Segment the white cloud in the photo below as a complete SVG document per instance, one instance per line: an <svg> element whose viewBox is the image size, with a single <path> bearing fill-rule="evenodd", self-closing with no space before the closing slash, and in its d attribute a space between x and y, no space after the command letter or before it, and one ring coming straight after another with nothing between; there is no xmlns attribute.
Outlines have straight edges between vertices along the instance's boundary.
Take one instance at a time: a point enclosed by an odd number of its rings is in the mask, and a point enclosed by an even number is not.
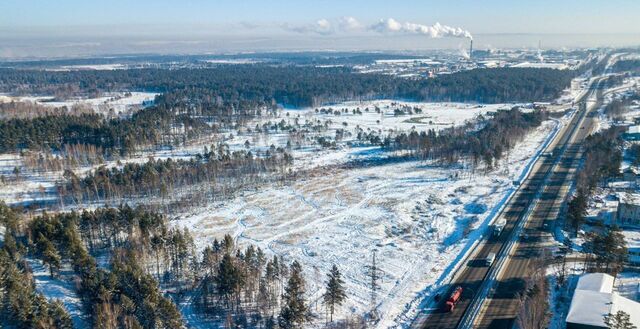
<svg viewBox="0 0 640 329"><path fill-rule="evenodd" d="M323 34L330 34L334 32L333 26L332 26L331 22L326 19L320 19L313 24L297 25L292 25L285 23L280 25L281 28L287 31L304 34L312 33Z"/></svg>
<svg viewBox="0 0 640 329"><path fill-rule="evenodd" d="M369 30L381 33L397 33L420 34L427 35L433 38L449 37L466 38L472 39L471 33L461 28L455 28L437 23L431 26L409 22L401 23L392 18L380 20L378 23L369 26Z"/></svg>
<svg viewBox="0 0 640 329"><path fill-rule="evenodd" d="M342 31L354 31L362 29L362 24L355 18L350 16L346 16L341 18L339 22L339 26Z"/></svg>
<svg viewBox="0 0 640 329"><path fill-rule="evenodd" d="M326 19L321 19L316 22L315 28L314 32L322 34L327 34L332 32L332 24Z"/></svg>
<svg viewBox="0 0 640 329"><path fill-rule="evenodd" d="M365 27L356 18L347 16L333 22L323 18L311 24L297 25L290 25L286 23L279 25L283 29L292 32L304 34L308 34L312 33L324 35L339 33L347 33L366 30L378 33L398 33L426 35L432 38L438 38L447 37L472 39L471 33L461 28L457 28L437 23L431 26L409 22L402 23L392 18L382 19L376 23Z"/></svg>
<svg viewBox="0 0 640 329"><path fill-rule="evenodd" d="M401 30L402 28L402 24L392 18L387 18L389 19L381 19L378 23L371 25L369 29L378 32L382 33L389 32L397 32Z"/></svg>

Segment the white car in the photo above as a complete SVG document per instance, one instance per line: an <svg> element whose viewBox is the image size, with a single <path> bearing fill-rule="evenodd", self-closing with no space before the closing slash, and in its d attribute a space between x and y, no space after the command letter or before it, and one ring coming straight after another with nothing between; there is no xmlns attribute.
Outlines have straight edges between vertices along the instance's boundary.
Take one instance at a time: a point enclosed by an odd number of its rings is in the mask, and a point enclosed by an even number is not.
<svg viewBox="0 0 640 329"><path fill-rule="evenodd" d="M491 253L490 252L485 260L486 267L487 266L491 266L495 260L496 256L496 254L492 252Z"/></svg>

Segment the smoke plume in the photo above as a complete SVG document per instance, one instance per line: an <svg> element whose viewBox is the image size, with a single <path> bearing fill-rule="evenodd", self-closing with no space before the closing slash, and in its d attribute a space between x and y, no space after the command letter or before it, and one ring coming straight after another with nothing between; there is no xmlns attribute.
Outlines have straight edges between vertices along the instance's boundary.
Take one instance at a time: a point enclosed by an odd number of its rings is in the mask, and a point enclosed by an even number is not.
<svg viewBox="0 0 640 329"><path fill-rule="evenodd" d="M355 17L346 16L336 20L320 19L314 23L299 25L290 25L286 23L280 24L281 28L287 31L304 34L308 34L312 33L324 35L343 33L361 32L390 33L398 33L424 35L434 38L441 38L448 37L473 39L470 32L461 28L456 28L438 23L430 26L426 25L408 22L402 23L392 18L383 19L376 23L371 25L363 25Z"/></svg>

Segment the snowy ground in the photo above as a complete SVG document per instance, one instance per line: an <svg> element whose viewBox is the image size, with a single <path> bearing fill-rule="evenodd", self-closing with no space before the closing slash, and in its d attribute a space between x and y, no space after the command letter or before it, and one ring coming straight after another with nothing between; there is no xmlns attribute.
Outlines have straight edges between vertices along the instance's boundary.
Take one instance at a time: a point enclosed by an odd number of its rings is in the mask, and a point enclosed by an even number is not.
<svg viewBox="0 0 640 329"><path fill-rule="evenodd" d="M511 182L518 177L538 149L556 126L556 122L548 121L515 148L508 160L501 168L488 174L453 178L457 174L463 174L461 168L444 168L417 161L399 162L383 161L387 155L377 148L346 148L331 160L338 163L360 160L367 164L348 169L338 166L330 166L290 185L265 187L253 192L247 192L228 202L212 205L205 209L196 209L174 221L175 226L188 227L193 232L200 248L225 234L232 234L241 245L255 244L269 252L300 261L307 272L309 297L314 307L318 304L325 275L332 264L337 264L344 275L347 283L349 299L341 314L361 314L367 311L370 303L364 267L369 264L374 249L384 274L378 300L378 310L383 317L378 327L385 328L398 323L400 315L416 305L418 294L436 283L453 260L462 252L471 231L484 228L489 217L512 189ZM396 125L412 124L394 117ZM367 122L359 121L352 123L365 126ZM470 118L473 113L463 113ZM313 159L322 158L322 153Z"/></svg>
<svg viewBox="0 0 640 329"><path fill-rule="evenodd" d="M636 272L623 272L618 274L615 281L614 288L620 295L633 300L640 302L640 273Z"/></svg>
<svg viewBox="0 0 640 329"><path fill-rule="evenodd" d="M22 161L19 154L0 154L0 176L3 177L4 183L0 179L0 199L8 204L29 203L34 201L55 200L54 186L56 181L61 177L61 173L56 172L40 173L26 172L22 166ZM20 171L16 177L14 170L17 167Z"/></svg>
<svg viewBox="0 0 640 329"><path fill-rule="evenodd" d="M318 108L328 110L338 111L347 110L339 115L318 113L315 108L289 109L281 110L275 117L268 116L262 117L251 124L277 123L283 120L292 125L296 120L302 125L308 122L327 122L329 129L321 135L333 138L336 134L336 130L342 129L348 132L338 145L338 149L323 149L316 146L310 147L293 147L292 152L295 168L307 168L338 163L351 156L352 151L344 148L348 142L356 142L357 129L366 133L373 132L379 132L383 136L391 133L403 131L407 132L413 129L417 131L438 130L462 124L466 121L473 120L478 116L503 109L509 109L517 104L495 104L487 105L456 103L420 103L383 100L376 101L349 102ZM273 133L265 136L244 132L231 132L232 138L224 140L233 149L243 148L246 141L251 143L251 150L266 150L270 145L285 146L289 138L287 132ZM409 108L419 108L422 112L403 115L394 115L394 109ZM361 114L353 114L353 110L360 110ZM376 106L381 112L376 112Z"/></svg>
<svg viewBox="0 0 640 329"><path fill-rule="evenodd" d="M296 120L302 125L308 121L328 122L328 129L318 134L333 138L339 128L351 132L338 145L337 149L324 149L316 145L302 145L291 150L294 160L294 169L306 169L319 166L337 164L351 157L353 152L346 144L355 141L357 128L367 132L374 130L386 134L396 131L408 131L412 129L423 131L430 129L438 130L460 124L481 114L500 109L510 109L514 104L476 105L457 103L421 103L399 102L382 100L367 102L350 102L330 107L335 110L347 109L348 113L337 115L316 113L314 108L280 110L275 116L262 116L247 126L251 127L269 122L274 124L284 121L292 125ZM272 145L279 147L285 147L289 138L288 132L270 132L266 134L258 134L244 130L229 130L191 143L183 147L144 150L131 157L120 159L113 159L103 164L109 167L131 162L144 163L151 157L158 159L188 159L203 151L204 147L219 142L225 142L231 150L246 149L245 142L249 141L251 152L264 152ZM33 173L24 168L19 154L1 154L0 159L0 174L6 178L5 184L0 183L0 199L10 204L23 204L45 200L52 202L56 201L55 183L62 179L62 172ZM132 93L132 97L109 101L112 106L128 104L137 98L139 102L156 94ZM417 114L394 116L393 110L404 106L421 108L423 113ZM86 166L73 169L80 176L98 166ZM99 99L85 100L98 108L103 101ZM13 171L16 167L21 168L21 173L16 181ZM52 106L61 106L68 103L43 102ZM362 115L352 113L353 109L361 109ZM380 108L380 113L375 112L374 107ZM42 99L31 97L31 101ZM366 152L363 147L359 152ZM371 109L366 113L365 108Z"/></svg>
<svg viewBox="0 0 640 329"><path fill-rule="evenodd" d="M93 98L75 98L63 101L54 100L54 97L40 96L15 96L2 95L1 101L5 102L14 101L28 101L37 103L41 105L53 107L59 107L86 106L91 108L98 113L119 115L124 114L129 114L152 104L158 93L142 92L130 92L128 95L123 92L115 92L113 93L108 93L101 97Z"/></svg>
<svg viewBox="0 0 640 329"><path fill-rule="evenodd" d="M598 109L599 119L597 122L597 126L594 131L601 131L607 129L617 122L607 118L604 114L604 108L614 100L636 93L636 94L640 92L640 78L635 77L625 79L622 85L607 89L603 92L604 100L602 107ZM632 105L629 111L622 115L622 119L629 124L633 123L633 119L640 116L640 107L637 105ZM618 124L624 124L624 122L618 122Z"/></svg>
<svg viewBox="0 0 640 329"><path fill-rule="evenodd" d="M558 276L561 271L561 264L555 264L547 268L547 277L549 285L549 308L552 313L548 329L562 329L566 328L565 320L569 310L571 299L579 278L579 276L583 274L584 266L583 262L576 262L568 261L566 264L566 280L562 285L558 284ZM570 258L581 255L578 253L571 253L567 255Z"/></svg>
<svg viewBox="0 0 640 329"><path fill-rule="evenodd" d="M566 328L565 321L577 280L584 271L584 263L579 262L569 262L567 284L560 286L555 285L559 271L559 265L553 265L548 268L550 287L550 305L553 312L549 329L561 329ZM589 201L587 212L587 217L594 220L601 218L609 219L609 213L615 214L615 210L617 206L617 200L613 197L616 189L610 187L635 186L634 182L612 182L608 188L597 188ZM602 109L613 100L629 94L638 92L638 78L627 78L622 85L604 91L605 100L603 106L599 111L597 127L596 131L606 129L617 123L604 116ZM614 291L625 297L633 300L640 301L640 274L632 268L617 275L614 285ZM573 252L567 256L574 259L583 257L582 248L584 241L584 233L600 229L595 226L585 224L581 229L577 237L571 239L573 244ZM628 248L638 250L640 246L640 233L636 230L625 228L622 233L624 234L626 243ZM640 117L640 108L635 104L623 117L624 121L632 122L636 118ZM568 234L557 227L556 232L556 241L561 241ZM629 167L628 161L623 161L621 170Z"/></svg>
<svg viewBox="0 0 640 329"><path fill-rule="evenodd" d="M41 292L49 299L57 299L61 301L71 316L74 324L74 328L90 328L89 321L89 317L83 311L82 303L80 298L76 293L73 271L69 268L61 270L60 276L56 278L51 278L49 271L41 262L30 258L26 258L31 268L37 291Z"/></svg>
<svg viewBox="0 0 640 329"><path fill-rule="evenodd" d="M518 178L558 125L557 121L547 121L518 145L501 164L499 168L485 175L481 171L472 176L462 167L439 167L427 162L409 161L388 161L389 154L374 146L347 146L356 142L357 131L376 131L384 135L399 131L439 129L461 124L487 112L511 108L514 104L478 105L450 103L409 103L387 101L353 102L331 106L333 110L348 109L339 115L318 113L313 109L282 110L275 117L263 116L255 124L286 122L292 125L297 119L302 125L308 120L326 122L329 129L320 133L333 138L339 128L349 132L334 148L324 149L317 145L307 144L292 148L294 169L310 174L289 185L267 186L239 194L231 200L191 211L173 222L176 226L190 227L200 248L227 233L235 237L241 245L255 244L270 253L301 261L307 273L309 297L313 307L323 314L319 301L326 272L335 263L344 274L349 296L347 304L341 308L341 315L361 314L369 310L370 303L365 269L375 249L380 267L384 273L377 304L382 320L377 327L383 328L400 325L441 282L459 258L480 235L490 219L512 191L512 181ZM61 173L40 176L22 172L20 181L0 186L0 198L15 202L28 199L54 198L53 185ZM261 134L233 130L212 139L226 142L231 150L244 148L248 139L251 151L263 151L271 145L285 146L290 137L288 133L280 131ZM190 158L213 140L206 139L181 148L145 151L121 162L141 162L152 156L159 158ZM0 172L10 178L13 168L20 165L20 155L3 155L0 159ZM409 115L394 115L395 108L419 107L423 112ZM92 168L78 168L77 172L84 172ZM358 108L363 114L352 114Z"/></svg>

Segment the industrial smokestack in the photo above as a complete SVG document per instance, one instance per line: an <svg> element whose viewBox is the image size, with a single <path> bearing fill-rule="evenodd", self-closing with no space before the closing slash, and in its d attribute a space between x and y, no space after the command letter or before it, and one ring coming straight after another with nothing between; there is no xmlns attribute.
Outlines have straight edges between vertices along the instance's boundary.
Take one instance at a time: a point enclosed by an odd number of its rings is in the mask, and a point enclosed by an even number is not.
<svg viewBox="0 0 640 329"><path fill-rule="evenodd" d="M469 58L470 59L472 58L473 46L473 39L471 39L470 42Z"/></svg>

